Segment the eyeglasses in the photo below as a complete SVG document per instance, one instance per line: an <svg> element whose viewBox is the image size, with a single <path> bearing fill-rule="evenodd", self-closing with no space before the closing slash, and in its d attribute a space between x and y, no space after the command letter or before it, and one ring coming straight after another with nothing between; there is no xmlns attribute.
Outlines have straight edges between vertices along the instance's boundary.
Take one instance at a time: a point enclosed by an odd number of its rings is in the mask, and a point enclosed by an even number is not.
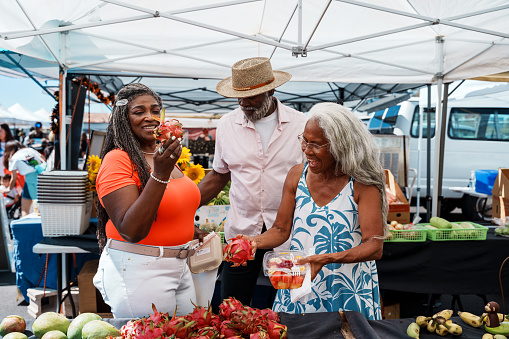
<svg viewBox="0 0 509 339"><path fill-rule="evenodd" d="M301 145L304 152L307 148L309 146L313 152L318 152L324 147L328 145L330 143L327 143L323 145L318 145L314 143L309 143L304 139L303 135L299 135L298 138L301 143Z"/></svg>

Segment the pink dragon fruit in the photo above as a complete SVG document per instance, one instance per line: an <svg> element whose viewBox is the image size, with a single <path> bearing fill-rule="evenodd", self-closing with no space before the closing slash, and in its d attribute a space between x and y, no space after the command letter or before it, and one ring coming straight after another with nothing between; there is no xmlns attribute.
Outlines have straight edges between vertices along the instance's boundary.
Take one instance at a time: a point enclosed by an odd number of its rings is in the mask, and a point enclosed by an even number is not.
<svg viewBox="0 0 509 339"><path fill-rule="evenodd" d="M267 315L267 319L270 320L277 322L281 321L280 320L278 313L268 308L266 309L264 309L260 310L261 314L264 315L266 314Z"/></svg>
<svg viewBox="0 0 509 339"><path fill-rule="evenodd" d="M231 238L229 244L224 248L223 253L225 256L225 260L229 262L233 263L232 267L236 267L241 265L246 266L248 260L254 260L253 253L252 254L253 249L250 241L240 238Z"/></svg>
<svg viewBox="0 0 509 339"><path fill-rule="evenodd" d="M155 138L162 142L164 142L174 136L177 138L182 138L185 133L182 128L183 125L176 119L170 119L170 120L162 123L154 129L153 133ZM158 118L154 117L156 120L160 120Z"/></svg>
<svg viewBox="0 0 509 339"><path fill-rule="evenodd" d="M230 318L231 313L235 310L241 309L245 307L244 306L240 301L233 297L231 297L227 299L224 299L222 303L219 306L219 316L224 320L229 320Z"/></svg>
<svg viewBox="0 0 509 339"><path fill-rule="evenodd" d="M212 318L212 306L208 305L210 306L207 308L201 306L197 306L193 304L195 306L193 310L190 314L190 320L195 322L195 324L193 330L209 326L211 322Z"/></svg>
<svg viewBox="0 0 509 339"><path fill-rule="evenodd" d="M267 331L269 335L270 339L283 339L287 337L287 328L286 326L281 324L274 321L269 321L268 323L268 327Z"/></svg>
<svg viewBox="0 0 509 339"><path fill-rule="evenodd" d="M221 334L221 338L227 338L240 336L238 332L231 326L231 322L228 320L226 320L222 322L220 332Z"/></svg>
<svg viewBox="0 0 509 339"><path fill-rule="evenodd" d="M267 332L263 331L259 331L250 335L250 339L269 339L269 336Z"/></svg>

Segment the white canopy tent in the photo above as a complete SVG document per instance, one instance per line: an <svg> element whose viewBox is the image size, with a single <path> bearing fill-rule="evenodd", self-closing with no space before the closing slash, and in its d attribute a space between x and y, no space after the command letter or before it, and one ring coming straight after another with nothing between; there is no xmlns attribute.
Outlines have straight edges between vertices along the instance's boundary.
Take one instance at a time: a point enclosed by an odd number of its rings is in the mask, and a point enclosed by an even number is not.
<svg viewBox="0 0 509 339"><path fill-rule="evenodd" d="M224 1L202 0L172 1L146 0L142 2L131 0L4 0L0 6L0 47L58 65L63 79L67 73L146 75L173 77L220 79L230 75L230 67L234 62L247 57L260 56L270 57L274 69L289 71L297 81L357 83L436 83L441 103L442 84L456 80L496 73L509 70L509 19L509 3L504 0L452 0L448 1L432 0L312 0L252 0ZM441 109L439 104L436 115L437 136L441 135ZM439 190L433 189L433 214L436 215ZM61 90L60 107L65 107L65 85ZM440 158L435 161L435 173L440 174L441 162ZM435 154L440 157L441 144L440 139ZM439 187L439 175L434 175L435 187Z"/></svg>

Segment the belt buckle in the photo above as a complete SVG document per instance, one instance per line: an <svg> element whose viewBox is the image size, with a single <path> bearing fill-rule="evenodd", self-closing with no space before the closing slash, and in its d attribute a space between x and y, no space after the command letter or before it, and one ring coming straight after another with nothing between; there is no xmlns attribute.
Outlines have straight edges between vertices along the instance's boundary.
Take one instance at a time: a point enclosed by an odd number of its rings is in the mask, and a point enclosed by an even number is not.
<svg viewBox="0 0 509 339"><path fill-rule="evenodd" d="M177 253L176 258L181 259L183 259L187 257L189 253L189 249L187 248L180 248L178 254ZM185 257L182 257L180 256L182 251L187 251L187 253Z"/></svg>

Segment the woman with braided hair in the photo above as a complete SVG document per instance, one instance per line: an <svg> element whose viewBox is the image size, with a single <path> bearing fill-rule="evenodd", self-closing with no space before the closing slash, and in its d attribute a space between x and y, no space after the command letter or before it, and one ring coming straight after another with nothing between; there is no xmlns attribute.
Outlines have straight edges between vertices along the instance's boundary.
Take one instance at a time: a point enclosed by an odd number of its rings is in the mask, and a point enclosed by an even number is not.
<svg viewBox="0 0 509 339"><path fill-rule="evenodd" d="M103 160L97 176L96 185L99 200L98 209L98 239L102 252L94 283L111 309L115 318L135 318L145 316L152 312L151 302L155 303L159 311L172 313L177 305L177 314L187 314L193 310L192 300L196 300L194 287L186 258L194 252L190 248L191 239L203 236L194 225L194 216L200 202L200 193L196 185L180 171L176 164L182 151L181 140L173 137L158 146L152 132L159 124L158 119L162 105L161 98L152 90L144 85L135 82L122 88L117 95L107 132L105 143L101 156Z"/></svg>

